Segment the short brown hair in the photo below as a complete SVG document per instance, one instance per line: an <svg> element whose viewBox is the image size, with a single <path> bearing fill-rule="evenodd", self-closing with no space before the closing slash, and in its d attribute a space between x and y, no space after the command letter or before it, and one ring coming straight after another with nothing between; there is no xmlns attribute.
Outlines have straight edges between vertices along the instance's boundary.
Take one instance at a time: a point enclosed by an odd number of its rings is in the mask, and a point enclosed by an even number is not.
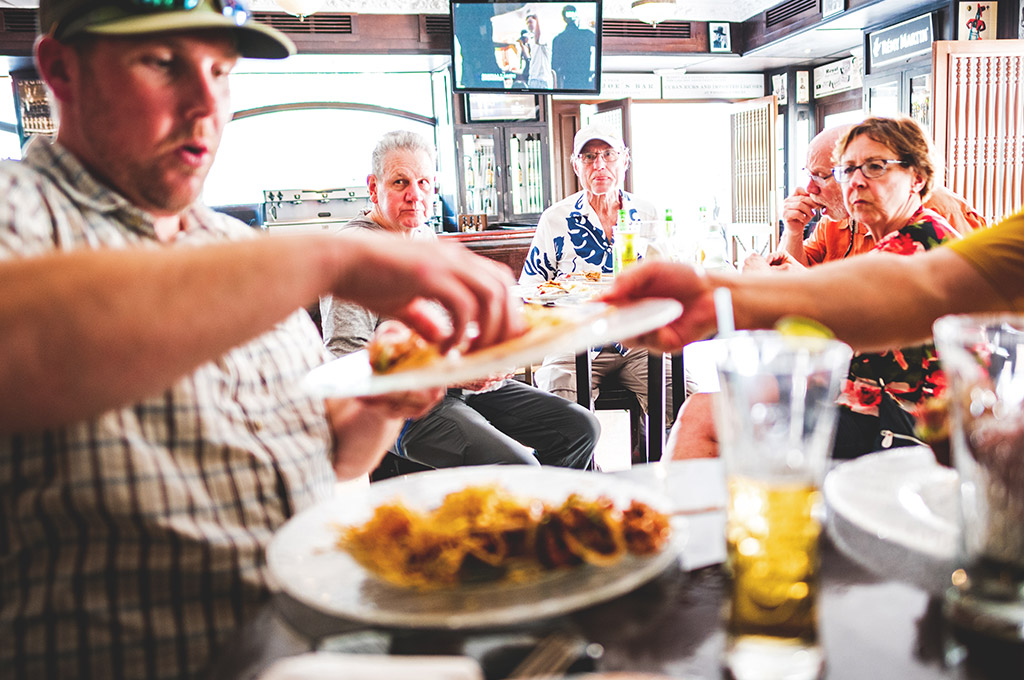
<svg viewBox="0 0 1024 680"><path fill-rule="evenodd" d="M890 148L899 160L904 162L907 167L917 171L925 181L919 193L923 201L931 191L936 170L931 151L931 146L922 129L916 121L909 117L899 117L893 118L873 116L852 127L838 142L834 154L834 162L838 163L839 159L856 137L863 135Z"/></svg>

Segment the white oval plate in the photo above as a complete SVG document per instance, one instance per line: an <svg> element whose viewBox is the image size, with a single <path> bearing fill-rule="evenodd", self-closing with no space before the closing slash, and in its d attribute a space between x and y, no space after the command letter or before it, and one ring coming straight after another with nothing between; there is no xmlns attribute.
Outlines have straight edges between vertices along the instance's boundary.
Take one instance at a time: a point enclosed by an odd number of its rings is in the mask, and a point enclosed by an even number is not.
<svg viewBox="0 0 1024 680"><path fill-rule="evenodd" d="M320 397L347 397L366 396L398 391L423 389L458 383L497 374L542 361L547 355L557 353L577 353L590 347L603 345L637 336L669 323L683 313L680 302L667 299L646 299L622 307L596 303L565 308L577 316L570 321L556 326L537 329L524 335L470 354L454 357L446 357L420 368L382 375L373 373L365 350L346 355L314 369L305 377L304 386L311 394Z"/></svg>
<svg viewBox="0 0 1024 680"><path fill-rule="evenodd" d="M823 493L829 508L828 531L837 546L853 559L877 574L913 583L931 592L939 593L948 588L950 575L957 565L960 533L958 522L958 476L956 471L936 463L932 451L925 447L903 447L871 454L840 464L826 476Z"/></svg>
<svg viewBox="0 0 1024 680"><path fill-rule="evenodd" d="M656 576L677 559L685 538L685 522L673 521L673 535L669 545L655 555L644 557L628 556L610 567L585 565L553 571L527 583L487 582L429 591L395 587L378 580L336 545L340 527L368 521L376 506L399 498L410 507L422 509L437 507L447 493L472 485L499 482L513 493L559 503L574 491L590 498L605 494L620 507L637 498L665 512L669 502L663 495L641 485L607 474L550 467L514 466L479 466L442 469L394 478L370 485L363 493L328 500L297 515L277 531L267 550L268 569L282 590L305 605L337 617L385 627L451 629L498 627L556 616L624 594Z"/></svg>

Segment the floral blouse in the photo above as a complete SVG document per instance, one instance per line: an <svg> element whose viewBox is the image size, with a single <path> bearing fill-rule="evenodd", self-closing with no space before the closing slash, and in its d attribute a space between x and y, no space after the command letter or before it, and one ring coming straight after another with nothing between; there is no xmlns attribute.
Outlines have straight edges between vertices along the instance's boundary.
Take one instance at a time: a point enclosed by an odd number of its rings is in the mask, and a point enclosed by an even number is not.
<svg viewBox="0 0 1024 680"><path fill-rule="evenodd" d="M930 398L940 396L945 390L945 377L939 366L937 354L933 344L927 344L893 349L880 353L855 353L848 376L843 386L838 403L858 413L877 416L883 388L906 411L914 413L917 406ZM948 240L960 237L942 216L926 208L920 208L906 226L883 237L872 250L905 255L913 255L938 246Z"/></svg>

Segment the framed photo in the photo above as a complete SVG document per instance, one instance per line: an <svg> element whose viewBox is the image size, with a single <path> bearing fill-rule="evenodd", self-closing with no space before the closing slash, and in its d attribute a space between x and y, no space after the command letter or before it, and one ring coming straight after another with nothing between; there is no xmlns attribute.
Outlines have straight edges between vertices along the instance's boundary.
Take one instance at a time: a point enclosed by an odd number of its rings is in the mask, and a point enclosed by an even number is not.
<svg viewBox="0 0 1024 680"><path fill-rule="evenodd" d="M828 18L841 13L845 10L845 0L821 0L821 10L822 18Z"/></svg>
<svg viewBox="0 0 1024 680"><path fill-rule="evenodd" d="M795 99L797 104L805 104L810 102L810 73L807 71L796 71L796 95Z"/></svg>
<svg viewBox="0 0 1024 680"><path fill-rule="evenodd" d="M465 95L466 100L465 113L467 122L518 121L540 121L540 108L537 96L532 94L509 94L469 93Z"/></svg>
<svg viewBox="0 0 1024 680"><path fill-rule="evenodd" d="M997 3L993 0L979 2L959 2L958 9L957 40L991 40L996 38L997 14Z"/></svg>
<svg viewBox="0 0 1024 680"><path fill-rule="evenodd" d="M708 22L710 48L710 52L715 53L729 53L732 51L731 46L730 24L726 22Z"/></svg>

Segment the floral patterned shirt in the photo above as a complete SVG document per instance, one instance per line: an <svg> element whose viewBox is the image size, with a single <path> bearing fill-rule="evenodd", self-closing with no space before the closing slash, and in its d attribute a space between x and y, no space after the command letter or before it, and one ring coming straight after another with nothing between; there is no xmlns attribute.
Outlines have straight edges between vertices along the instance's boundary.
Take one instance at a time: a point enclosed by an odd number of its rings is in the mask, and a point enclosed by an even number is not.
<svg viewBox="0 0 1024 680"><path fill-rule="evenodd" d="M858 413L877 416L884 389L906 411L913 413L918 405L930 398L940 396L945 388L945 377L939 366L937 354L933 343L897 348L878 353L855 353L848 376L843 386L838 403ZM906 226L883 237L872 250L904 255L913 255L938 246L952 239L960 239L959 235L942 216L931 210L921 207Z"/></svg>

